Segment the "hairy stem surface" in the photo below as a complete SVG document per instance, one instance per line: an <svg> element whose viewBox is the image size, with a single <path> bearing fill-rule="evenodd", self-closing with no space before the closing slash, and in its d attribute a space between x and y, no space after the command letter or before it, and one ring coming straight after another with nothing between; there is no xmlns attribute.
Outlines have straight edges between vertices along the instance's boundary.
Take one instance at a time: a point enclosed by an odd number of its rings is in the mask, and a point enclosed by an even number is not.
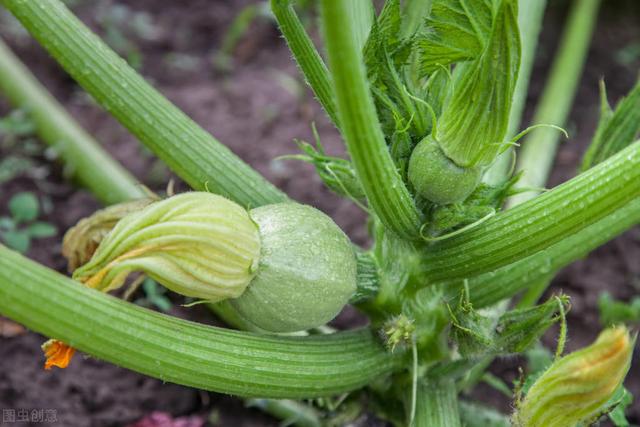
<svg viewBox="0 0 640 427"><path fill-rule="evenodd" d="M321 4L323 28L337 103L339 119L348 150L370 205L386 227L402 237L410 239L418 239L421 220L412 198L396 168L389 153L369 89L361 53L351 27L348 3L341 0L323 0Z"/></svg>
<svg viewBox="0 0 640 427"><path fill-rule="evenodd" d="M271 8L289 48L292 53L306 80L329 117L336 126L338 125L337 108L328 70L323 60L318 52L295 11L290 0L271 0Z"/></svg>

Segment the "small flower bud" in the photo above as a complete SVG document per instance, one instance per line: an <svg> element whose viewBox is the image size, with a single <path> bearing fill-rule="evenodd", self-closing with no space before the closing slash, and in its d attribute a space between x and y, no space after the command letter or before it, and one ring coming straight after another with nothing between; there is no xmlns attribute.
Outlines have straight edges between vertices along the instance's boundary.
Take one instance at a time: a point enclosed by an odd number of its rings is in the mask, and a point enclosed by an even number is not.
<svg viewBox="0 0 640 427"><path fill-rule="evenodd" d="M240 296L255 275L260 255L260 239L257 226L244 208L223 197L204 192L190 192L168 198L151 204L122 218L100 244L90 261L75 271L73 277L91 287L105 292L120 287L131 272L141 271L166 287L183 295L213 301Z"/></svg>
<svg viewBox="0 0 640 427"><path fill-rule="evenodd" d="M607 329L601 333L596 341L591 345L555 361L541 377L537 379L530 389L514 417L515 424L524 427L565 427L573 426L582 421L587 421L596 416L623 381L629 368L632 354L633 343L626 328L621 326Z"/></svg>
<svg viewBox="0 0 640 427"><path fill-rule="evenodd" d="M250 210L251 217L258 224L262 247L258 272L244 294L237 298L227 300L222 303L243 321L260 329L272 332L294 332L322 325L334 318L347 303L356 290L357 265L353 248L348 238L331 218L314 208L296 203L279 203Z"/></svg>

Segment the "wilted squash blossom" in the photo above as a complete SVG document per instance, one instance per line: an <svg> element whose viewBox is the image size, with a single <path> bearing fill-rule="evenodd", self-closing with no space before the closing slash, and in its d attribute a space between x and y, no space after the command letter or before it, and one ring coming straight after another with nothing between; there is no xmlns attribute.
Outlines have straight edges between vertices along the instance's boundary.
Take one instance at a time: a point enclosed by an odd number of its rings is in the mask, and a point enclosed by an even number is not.
<svg viewBox="0 0 640 427"><path fill-rule="evenodd" d="M52 339L45 342L41 347L45 354L46 360L44 366L44 370L49 370L54 366L64 369L68 366L75 353L75 349L61 341Z"/></svg>
<svg viewBox="0 0 640 427"><path fill-rule="evenodd" d="M623 381L630 366L633 344L628 331L624 326L605 329L592 345L570 354L555 361L533 385L520 405L514 417L515 425L523 427L571 427L583 421L587 421L596 416Z"/></svg>
<svg viewBox="0 0 640 427"><path fill-rule="evenodd" d="M63 256L68 260L68 270L72 272L90 260L99 245L109 232L114 228L118 221L128 214L139 211L159 199L145 198L113 205L96 212L89 217L82 219L73 227L66 232L63 240L62 251Z"/></svg>
<svg viewBox="0 0 640 427"><path fill-rule="evenodd" d="M131 272L138 271L143 272L166 287L183 295L213 301L236 297L242 294L255 274L260 254L260 239L257 226L243 207L223 197L204 192L190 192L168 198L151 204L122 218L100 244L89 262L74 271L73 278L91 287L105 292L120 287Z"/></svg>

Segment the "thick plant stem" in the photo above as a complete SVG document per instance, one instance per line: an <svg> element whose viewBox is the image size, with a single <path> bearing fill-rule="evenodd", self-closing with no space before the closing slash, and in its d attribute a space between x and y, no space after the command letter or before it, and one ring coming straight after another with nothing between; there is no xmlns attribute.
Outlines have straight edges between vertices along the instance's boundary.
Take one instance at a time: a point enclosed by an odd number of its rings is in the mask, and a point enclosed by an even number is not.
<svg viewBox="0 0 640 427"><path fill-rule="evenodd" d="M323 0L321 4L323 28L337 103L339 119L348 150L370 205L385 226L404 238L418 240L421 223L420 215L389 154L368 86L363 60L350 25L347 2L340 0Z"/></svg>
<svg viewBox="0 0 640 427"><path fill-rule="evenodd" d="M575 96L595 24L600 0L575 2L573 7L563 39L552 68L550 77L535 115L534 123L564 124ZM537 130L525 143L519 157L518 169L526 171L521 184L533 188L545 186L556 154L559 135L551 129L542 129ZM550 284L555 274L549 273L529 287L518 304L520 308L535 305ZM537 192L529 192L514 196L508 202L508 206L514 206L536 196ZM568 68L566 64L571 64L573 68ZM567 80L567 75L573 80Z"/></svg>
<svg viewBox="0 0 640 427"><path fill-rule="evenodd" d="M416 411L416 415L413 427L461 427L459 412L457 391L453 381L445 381L445 382L434 384L429 384L421 382L418 386L418 391Z"/></svg>
<svg viewBox="0 0 640 427"><path fill-rule="evenodd" d="M108 111L136 136L182 178L195 189L215 192L246 206L254 207L287 200L286 196L262 177L188 117L151 86L85 26L58 0L2 0L1 4L11 11L40 43L65 69L82 86Z"/></svg>
<svg viewBox="0 0 640 427"><path fill-rule="evenodd" d="M370 32L375 15L375 11L372 0L352 0L347 2L349 14L352 23L351 25L353 30L357 48L362 50L366 42Z"/></svg>
<svg viewBox="0 0 640 427"><path fill-rule="evenodd" d="M280 29L292 53L306 80L324 109L334 124L338 126L337 110L335 101L335 97L328 70L324 62L302 24L293 7L291 0L271 0L271 8Z"/></svg>
<svg viewBox="0 0 640 427"><path fill-rule="evenodd" d="M533 119L533 124L550 124L558 126L564 126L576 93L597 18L600 0L574 0L566 29L564 33L542 96ZM526 171L518 185L534 188L544 187L552 167L558 142L560 135L557 130L549 128L540 128L533 131L525 140L519 153L518 169ZM513 206L537 196L535 192L527 192L515 196L508 201L508 206Z"/></svg>
<svg viewBox="0 0 640 427"><path fill-rule="evenodd" d="M356 389L392 371L399 363L398 358L389 354L368 330L307 337L284 337L252 334L211 327L167 316L136 306L83 286L0 245L0 314L43 334L63 341L98 358L160 379L202 389L250 397L303 398L332 395Z"/></svg>
<svg viewBox="0 0 640 427"><path fill-rule="evenodd" d="M538 37L542 26L546 4L546 0L520 0L518 6L518 24L521 36L521 60L518 78L514 92L511 108L507 133L507 139L517 135L526 102L530 78L534 63L536 48L538 44ZM507 177L512 161L513 151L509 149L498 157L495 162L485 174L484 181L490 184L498 184L503 182Z"/></svg>
<svg viewBox="0 0 640 427"><path fill-rule="evenodd" d="M41 139L56 150L75 178L92 192L103 203L110 204L147 196L142 186L137 183L136 179L117 162L82 128L78 124L20 61L4 42L0 39L0 90L14 106L25 109L36 126L37 132Z"/></svg>
<svg viewBox="0 0 640 427"><path fill-rule="evenodd" d="M625 206L598 222L546 249L505 267L468 280L470 298L475 308L480 308L492 305L499 301L513 296L539 282L544 275L552 273L574 261L583 257L589 252L617 236L640 222L640 199L636 198ZM446 286L446 292L451 299L459 296L460 287L454 286Z"/></svg>
<svg viewBox="0 0 640 427"><path fill-rule="evenodd" d="M471 230L428 247L423 257L423 268L426 279L424 286L438 282L455 282L503 267L542 251L549 251L552 246L580 234L590 226L602 220L612 223L615 213L640 196L640 140L604 162L536 198L497 215Z"/></svg>

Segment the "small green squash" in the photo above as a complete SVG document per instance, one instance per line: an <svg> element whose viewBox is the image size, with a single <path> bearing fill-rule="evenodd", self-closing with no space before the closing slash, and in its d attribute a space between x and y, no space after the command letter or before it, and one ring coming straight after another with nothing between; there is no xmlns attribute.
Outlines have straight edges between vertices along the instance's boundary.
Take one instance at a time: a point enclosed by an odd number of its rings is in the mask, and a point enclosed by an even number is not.
<svg viewBox="0 0 640 427"><path fill-rule="evenodd" d="M240 297L222 302L243 320L258 329L274 332L293 332L322 325L334 318L346 304L356 290L356 259L349 239L327 215L312 207L295 203L281 203L257 208L250 211L250 216L258 225L261 242L261 253L257 273L245 291Z"/></svg>
<svg viewBox="0 0 640 427"><path fill-rule="evenodd" d="M460 202L464 201L474 190L480 182L482 171L479 167L464 168L459 166L446 156L438 144L431 136L427 136L416 145L410 157L408 169L408 178L417 193L431 202L442 205Z"/></svg>

